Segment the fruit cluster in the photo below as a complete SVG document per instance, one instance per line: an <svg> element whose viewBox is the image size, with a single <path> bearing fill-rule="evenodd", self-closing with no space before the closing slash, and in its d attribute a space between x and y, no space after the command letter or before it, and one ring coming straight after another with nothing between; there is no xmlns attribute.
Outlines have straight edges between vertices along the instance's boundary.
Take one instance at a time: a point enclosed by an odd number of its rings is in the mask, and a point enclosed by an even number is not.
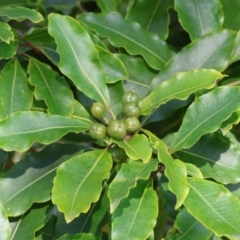
<svg viewBox="0 0 240 240"><path fill-rule="evenodd" d="M123 94L122 101L122 105L123 109L124 119L120 120L115 119L110 121L107 126L101 123L93 123L89 130L90 136L94 139L100 140L105 138L106 135L117 140L121 140L125 137L127 133L134 133L139 130L141 126L140 122L138 118L141 114L141 110L139 106L139 97L135 91L128 91ZM90 111L93 117L100 119L104 118L106 113L106 109L103 104L99 102L95 102L92 106Z"/></svg>

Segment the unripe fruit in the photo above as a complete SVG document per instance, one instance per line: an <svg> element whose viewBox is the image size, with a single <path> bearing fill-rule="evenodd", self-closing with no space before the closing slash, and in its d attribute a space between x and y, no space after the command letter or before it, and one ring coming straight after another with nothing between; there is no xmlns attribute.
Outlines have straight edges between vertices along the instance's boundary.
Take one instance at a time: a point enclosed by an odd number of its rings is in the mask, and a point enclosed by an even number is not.
<svg viewBox="0 0 240 240"><path fill-rule="evenodd" d="M93 103L93 104L90 110L90 111L93 117L98 118L96 119L101 119L105 116L106 110L105 105L100 102L97 102Z"/></svg>
<svg viewBox="0 0 240 240"><path fill-rule="evenodd" d="M94 139L100 140L105 138L106 136L107 129L105 125L98 123L93 123L89 130L89 135Z"/></svg>
<svg viewBox="0 0 240 240"><path fill-rule="evenodd" d="M134 91L128 91L124 93L122 97L122 105L126 104L127 103L134 103L138 104L139 102L139 98L136 92Z"/></svg>
<svg viewBox="0 0 240 240"><path fill-rule="evenodd" d="M139 117L141 114L141 108L137 105L139 104L132 103L128 103L124 105L123 106L123 111L126 117Z"/></svg>
<svg viewBox="0 0 240 240"><path fill-rule="evenodd" d="M128 157L124 150L124 149L121 148L117 146L114 146L114 147L110 149L110 150L112 157L113 161L117 163L123 162L127 162L126 161Z"/></svg>
<svg viewBox="0 0 240 240"><path fill-rule="evenodd" d="M111 137L117 140L123 139L127 132L127 126L125 122L117 120L113 120L108 124L107 129L107 134Z"/></svg>
<svg viewBox="0 0 240 240"><path fill-rule="evenodd" d="M141 124L138 118L136 117L129 117L131 118L127 118L126 117L125 122L127 125L127 130L129 133L133 133L137 131L141 128Z"/></svg>

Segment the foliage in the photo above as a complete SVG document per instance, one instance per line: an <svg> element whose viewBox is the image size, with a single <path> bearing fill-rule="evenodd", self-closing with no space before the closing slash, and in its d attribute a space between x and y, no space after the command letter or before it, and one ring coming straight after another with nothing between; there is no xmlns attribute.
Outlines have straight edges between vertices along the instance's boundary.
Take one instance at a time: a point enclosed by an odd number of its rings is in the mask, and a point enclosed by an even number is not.
<svg viewBox="0 0 240 240"><path fill-rule="evenodd" d="M196 1L190 0L76 0L67 1L54 0L1 0L0 5L0 214L0 240L59 240L98 240L102 239L123 240L161 240L189 240L240 239L240 127L240 80L240 0L211 0Z"/></svg>

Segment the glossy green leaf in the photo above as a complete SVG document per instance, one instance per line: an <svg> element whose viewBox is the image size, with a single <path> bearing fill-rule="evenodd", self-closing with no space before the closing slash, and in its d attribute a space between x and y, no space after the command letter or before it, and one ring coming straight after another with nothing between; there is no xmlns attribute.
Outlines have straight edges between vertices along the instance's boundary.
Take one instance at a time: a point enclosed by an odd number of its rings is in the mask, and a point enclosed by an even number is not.
<svg viewBox="0 0 240 240"><path fill-rule="evenodd" d="M176 195L177 199L176 206L175 204L175 209L179 208L183 203L188 193L189 189L187 181L187 169L184 163L181 161L177 159L173 159L169 153L167 147L162 141L158 141L155 145L154 147L158 152L158 160L165 165L165 169L166 168L164 172L166 176L169 180L169 189Z"/></svg>
<svg viewBox="0 0 240 240"><path fill-rule="evenodd" d="M222 123L221 128L222 129L220 129L223 135L225 135L228 131L232 129L233 125L235 125L239 123L240 121L240 110L239 110L235 112L227 119L227 120Z"/></svg>
<svg viewBox="0 0 240 240"><path fill-rule="evenodd" d="M193 176L194 177L203 178L203 175L199 168L193 164L189 163L185 163L185 164L187 171L187 175Z"/></svg>
<svg viewBox="0 0 240 240"><path fill-rule="evenodd" d="M191 148L187 150L182 150L175 153L178 158L185 162L191 163L200 169L202 173L205 178L212 178L219 182L226 184L231 183L236 183L240 181L240 161L239 150L235 144L231 143L228 139L224 137L219 134L213 133L215 134L208 134L204 136Z"/></svg>
<svg viewBox="0 0 240 240"><path fill-rule="evenodd" d="M188 211L190 213L199 221L205 226L213 231L218 235L221 236L223 235L235 240L240 239L240 226L238 217L240 213L240 203L238 199L234 196L223 186L217 183L197 178L189 178L188 182L190 189L189 193L187 197L184 202L184 204ZM226 206L231 206L226 210Z"/></svg>
<svg viewBox="0 0 240 240"><path fill-rule="evenodd" d="M117 54L118 58L122 61L126 68L129 75L129 76L124 83L124 87L125 91L130 91L135 90L141 99L142 99L148 95L152 79L156 76L157 72L149 67L146 63L145 61L140 58L131 56L124 54Z"/></svg>
<svg viewBox="0 0 240 240"><path fill-rule="evenodd" d="M232 53L231 59L231 63L235 62L239 60L240 60L240 30L237 35L234 49Z"/></svg>
<svg viewBox="0 0 240 240"><path fill-rule="evenodd" d="M139 24L130 22L131 21L126 20L119 14L116 12L97 14L90 13L82 15L77 18L82 22L88 27L92 29L97 32L100 36L104 37L108 37L109 41L116 47L124 47L130 54L135 55L141 54L143 57L152 68L157 69L161 69L165 64L173 55L173 53L164 41L157 36L145 31L141 28Z"/></svg>
<svg viewBox="0 0 240 240"><path fill-rule="evenodd" d="M97 3L97 4L101 10L102 12L106 12L117 11L117 1L115 0L98 0Z"/></svg>
<svg viewBox="0 0 240 240"><path fill-rule="evenodd" d="M0 22L0 40L1 40L7 43L8 45L10 42L10 41L14 40L14 36L12 31L11 30L11 26L10 28L9 24L2 22Z"/></svg>
<svg viewBox="0 0 240 240"><path fill-rule="evenodd" d="M63 16L56 14L49 14L49 31L50 35L54 37L58 46L57 49L60 55L61 59L59 65L59 69L67 76L72 80L78 89L91 98L104 103L110 111L109 102L109 96L101 64L98 58L98 53L92 41L86 30L76 21L72 18L67 16ZM81 41L78 41L80 37Z"/></svg>
<svg viewBox="0 0 240 240"><path fill-rule="evenodd" d="M210 236L212 235L212 231L203 226L201 223L190 214L188 212L184 207L177 216L176 221L175 219L174 225L170 230L167 235L166 240L192 240L194 235L194 240L209 240Z"/></svg>
<svg viewBox="0 0 240 240"><path fill-rule="evenodd" d="M103 67L106 77L105 83L112 83L128 78L128 74L126 69L125 67L119 58L114 54L110 52L103 49L102 47L96 46L97 50L99 51L98 55Z"/></svg>
<svg viewBox="0 0 240 240"><path fill-rule="evenodd" d="M228 0L220 0L220 2L222 6L222 10L224 15L224 19L223 28L231 29L237 31L239 31L240 29L240 17L239 13L240 9L240 1L238 0L232 0L230 5Z"/></svg>
<svg viewBox="0 0 240 240"><path fill-rule="evenodd" d="M24 213L29 209L33 202L45 202L51 199L51 191L53 186L52 181L56 174L56 170L59 165L71 157L68 155L72 155L79 151L79 146L58 144L54 144L48 146L41 151L37 153L33 154L27 156L5 173L1 175L0 184L0 199L2 203L6 210L7 216L18 216Z"/></svg>
<svg viewBox="0 0 240 240"><path fill-rule="evenodd" d="M140 161L131 161L127 164L123 163L121 166L121 168L111 183L109 187L108 195L110 202L110 211L111 213L115 211L122 199L128 196L130 189L135 187L137 184L137 180L141 179L146 180L150 177L151 172L157 170L158 165L158 161L155 160L157 159L151 159L148 163L144 164Z"/></svg>
<svg viewBox="0 0 240 240"><path fill-rule="evenodd" d="M33 95L28 85L28 81L27 76L17 59L11 59L5 66L1 73L0 78L0 109L1 107L0 115L0 119L4 119L13 112L30 110L32 103Z"/></svg>
<svg viewBox="0 0 240 240"><path fill-rule="evenodd" d="M41 14L38 12L36 10L20 6L15 6L17 7L6 7L2 9L0 9L0 16L9 18L9 20L13 20L22 21L26 19L28 19L34 23L36 23L40 22L44 20Z"/></svg>
<svg viewBox="0 0 240 240"><path fill-rule="evenodd" d="M130 21L137 22L141 25L144 30L156 33L163 39L166 39L168 35L168 26L170 21L169 17L168 10L173 7L174 1L172 0L152 0L150 5L148 0L143 0L139 1L136 1L135 5L134 6L129 13L127 17Z"/></svg>
<svg viewBox="0 0 240 240"><path fill-rule="evenodd" d="M10 41L10 42L8 45L6 42L0 41L0 59L8 59L12 57L16 54L18 46L18 41L16 40L14 41Z"/></svg>
<svg viewBox="0 0 240 240"><path fill-rule="evenodd" d="M54 115L58 115L69 116L73 113L74 107L74 101L72 92L69 87L65 79L56 72L52 70L50 66L41 62L34 58L30 58L30 60L28 68L28 72L30 76L29 81L35 88L34 93L36 100L44 100L48 108L48 113Z"/></svg>
<svg viewBox="0 0 240 240"><path fill-rule="evenodd" d="M24 40L29 48L33 49L33 50L42 52L46 57L56 65L58 65L59 61L60 61L60 57L57 51L56 50L57 46L53 37L50 36L47 30L47 28L32 28L21 37L21 40Z"/></svg>
<svg viewBox="0 0 240 240"><path fill-rule="evenodd" d="M125 150L130 159L135 160L139 160L139 159L143 161L143 163L147 163L151 158L152 154L152 149L148 140L146 136L144 135L139 134L135 134L134 136L128 139L121 140L117 140L113 139L113 143L114 141L117 145Z"/></svg>
<svg viewBox="0 0 240 240"><path fill-rule="evenodd" d="M71 235L67 234L58 239L59 240L99 240L99 238L97 238L93 235L88 233L79 233L81 234Z"/></svg>
<svg viewBox="0 0 240 240"><path fill-rule="evenodd" d="M172 78L166 81L161 84L154 90L144 99L140 102L140 106L142 111L141 114L144 115L149 115L152 111L152 110L169 101L173 99L179 99L184 100L188 98L190 94L202 89L208 89L212 88L217 80L223 77L221 73L211 69L200 69L198 70L194 70L187 72L179 73L175 74Z"/></svg>
<svg viewBox="0 0 240 240"><path fill-rule="evenodd" d="M40 229L44 226L48 219L48 212L51 211L51 206L49 209L49 203L45 204L37 204L27 212L25 214L18 218L14 218L10 219L11 235L10 239L12 240L27 239L34 239L35 232Z"/></svg>
<svg viewBox="0 0 240 240"><path fill-rule="evenodd" d="M44 144L48 144L53 142L59 139L63 136L69 132L80 132L88 130L91 125L89 121L75 119L73 118L55 115L48 115L44 113L40 112L16 112L11 115L0 122L0 145L4 150L9 151L15 150L21 152L25 151L30 148L33 142L37 141Z"/></svg>
<svg viewBox="0 0 240 240"><path fill-rule="evenodd" d="M143 184L138 184L135 188L131 189L130 193L127 198L123 199L113 214L113 218L112 227L111 233L112 239L117 240L137 239L141 240L145 240L151 235L154 225L155 227L158 210L158 201L156 193L151 186L146 186L146 182L141 183ZM144 218L148 221L143 221Z"/></svg>
<svg viewBox="0 0 240 240"><path fill-rule="evenodd" d="M102 181L109 177L112 164L111 155L105 150L95 150L73 157L69 160L60 166L57 171L57 175L54 180L53 195L52 199L54 203L58 206L59 211L63 212L67 223L71 221L75 218L81 213L85 213L89 210L91 202L96 202L99 198L102 188Z"/></svg>
<svg viewBox="0 0 240 240"><path fill-rule="evenodd" d="M188 32L192 40L199 38L207 34L220 30L224 20L224 17L222 11L220 2L217 0L208 1L208 0L195 1L181 0L175 0L175 9L178 13L179 20L184 29Z"/></svg>
<svg viewBox="0 0 240 240"><path fill-rule="evenodd" d="M199 139L202 135L216 131L220 127L222 122L230 117L233 112L237 111L240 107L239 96L240 98L240 87L220 87L200 97L194 101L188 109L185 115L181 126L179 130L175 135L173 139L172 144L170 148L170 152L175 152L178 150L185 148L189 148L195 144Z"/></svg>
<svg viewBox="0 0 240 240"><path fill-rule="evenodd" d="M162 70L153 80L151 87L152 91L154 89L161 83L172 78L175 73L188 71L201 68L214 69L220 72L227 68L230 63L230 57L232 53L235 43L236 33L232 31L227 30L223 30L218 32L207 35L199 39L194 41L186 46L179 52L166 64Z"/></svg>
<svg viewBox="0 0 240 240"><path fill-rule="evenodd" d="M74 100L74 111L72 115L73 118L78 118L76 119L82 120L88 122L90 123L88 124L92 124L93 120L94 122L95 120L83 106L81 103L76 100Z"/></svg>
<svg viewBox="0 0 240 240"><path fill-rule="evenodd" d="M0 239L5 240L9 240L10 238L10 227L7 215L7 213L6 213L4 208L1 202L0 203L0 224L1 228L0 235Z"/></svg>

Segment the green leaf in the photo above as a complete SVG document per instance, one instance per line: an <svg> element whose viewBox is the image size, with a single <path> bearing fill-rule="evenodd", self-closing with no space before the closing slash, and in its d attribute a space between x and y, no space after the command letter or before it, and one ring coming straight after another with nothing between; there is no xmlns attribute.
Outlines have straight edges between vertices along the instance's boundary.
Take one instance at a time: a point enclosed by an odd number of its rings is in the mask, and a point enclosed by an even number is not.
<svg viewBox="0 0 240 240"><path fill-rule="evenodd" d="M144 164L140 161L131 161L127 164L123 163L121 166L121 168L111 183L109 187L108 195L110 202L110 211L111 213L115 211L122 199L128 196L130 189L135 187L137 184L137 180L141 179L146 180L150 177L151 172L157 170L158 165L158 161L155 160L157 159L151 159L148 163Z"/></svg>
<svg viewBox="0 0 240 240"><path fill-rule="evenodd" d="M239 97L240 95L240 87L220 87L202 96L195 100L188 109L185 115L181 126L178 132L174 136L170 150L172 153L184 148L189 148L195 144L199 139L202 135L216 131L220 127L222 122L230 117L233 112L237 111L240 107Z"/></svg>
<svg viewBox="0 0 240 240"><path fill-rule="evenodd" d="M10 28L9 24L1 22L0 23L0 40L1 40L7 43L7 44L11 43L9 42L14 40L14 36L12 31L11 30L11 26Z"/></svg>
<svg viewBox="0 0 240 240"><path fill-rule="evenodd" d="M81 213L85 213L89 210L91 202L96 202L99 198L102 188L102 181L109 177L112 164L111 155L105 150L95 150L73 157L69 160L60 166L57 171L57 175L54 180L53 194L52 201L57 205L59 210L65 214L65 218L67 223L71 221L75 218Z"/></svg>
<svg viewBox="0 0 240 240"><path fill-rule="evenodd" d="M134 22L138 22L142 27L145 30L150 32L157 33L162 39L166 39L168 35L168 26L170 21L169 17L168 10L173 7L174 1L172 0L152 0L150 5L148 0L144 0L140 1L136 1L136 2L134 6L129 13L127 17L127 19Z"/></svg>
<svg viewBox="0 0 240 240"><path fill-rule="evenodd" d="M72 235L66 234L57 240L99 240L99 238L97 238L91 234L87 233L79 233L81 234Z"/></svg>
<svg viewBox="0 0 240 240"><path fill-rule="evenodd" d="M147 163L151 158L152 154L152 149L148 140L146 136L141 134L135 134L135 135L128 139L121 140L117 140L113 139L112 141L125 150L127 155L128 155L131 160L139 160L139 159L143 161L143 163Z"/></svg>
<svg viewBox="0 0 240 240"><path fill-rule="evenodd" d="M14 7L6 7L2 9L0 9L0 16L9 18L9 20L13 20L12 19L19 21L22 21L26 19L28 19L34 23L36 23L40 22L44 20L41 14L35 10L33 9L26 8L21 6L18 6Z"/></svg>
<svg viewBox="0 0 240 240"><path fill-rule="evenodd" d="M187 197L184 202L184 204L188 211L192 215L205 226L213 231L220 236L226 236L231 239L236 239L236 240L240 238L240 228L239 221L238 217L240 213L240 203L238 199L229 192L226 188L221 185L214 182L209 181L197 178L188 178L188 182L190 189L189 193ZM232 206L226 210L226 206Z"/></svg>
<svg viewBox="0 0 240 240"><path fill-rule="evenodd" d="M177 197L177 201L175 207L175 209L179 208L183 203L188 193L189 189L187 179L187 170L185 164L181 161L177 159L173 159L169 153L167 147L162 141L158 141L154 146L154 147L158 152L158 160L165 165L165 169L166 168L164 172L166 176L169 180L169 190L173 192L176 196Z"/></svg>
<svg viewBox="0 0 240 240"><path fill-rule="evenodd" d="M192 40L199 38L207 34L220 30L224 20L224 17L222 11L220 2L217 0L208 1L208 0L195 1L181 0L175 0L175 9L178 14L179 20L184 29L188 32Z"/></svg>
<svg viewBox="0 0 240 240"><path fill-rule="evenodd" d="M0 119L4 119L13 112L30 110L32 103L33 99L33 95L28 85L27 75L17 60L18 59L11 59L5 66L1 73L0 78L0 109L1 107L0 115Z"/></svg>
<svg viewBox="0 0 240 240"><path fill-rule="evenodd" d="M10 227L7 215L3 206L1 202L0 203L0 224L1 228L0 235L0 239L5 240L9 240L10 238Z"/></svg>
<svg viewBox="0 0 240 240"><path fill-rule="evenodd" d="M18 41L16 40L12 41L11 40L9 44L5 42L1 41L0 42L0 60L3 59L8 59L12 57L16 54L18 46Z"/></svg>
<svg viewBox="0 0 240 240"><path fill-rule="evenodd" d="M147 65L145 61L140 58L131 56L124 54L117 54L118 58L122 61L126 68L129 75L129 76L124 83L124 87L125 91L128 91L135 90L141 99L142 99L147 96L147 95L149 91L152 79L156 76L157 72L157 71L152 69Z"/></svg>
<svg viewBox="0 0 240 240"><path fill-rule="evenodd" d="M224 15L224 19L223 28L231 29L236 31L240 30L240 17L239 13L240 9L240 1L238 0L232 0L230 5L228 0L220 0L220 2L222 6L222 10Z"/></svg>
<svg viewBox="0 0 240 240"><path fill-rule="evenodd" d="M189 163L185 163L185 164L187 171L187 175L188 175L199 178L203 178L203 175L199 168L193 164Z"/></svg>
<svg viewBox="0 0 240 240"><path fill-rule="evenodd" d="M54 115L59 115L68 116L72 115L74 108L74 101L72 92L69 87L69 86L64 78L60 76L57 72L53 71L49 65L42 63L36 59L30 58L28 69L28 73L30 74L29 81L35 88L34 93L36 100L44 100L48 108L48 113Z"/></svg>
<svg viewBox="0 0 240 240"><path fill-rule="evenodd" d="M4 150L9 151L15 150L18 151L23 152L30 148L33 142L37 141L44 144L48 144L57 140L69 132L80 132L88 130L92 123L84 120L78 120L73 118L55 115L48 115L44 113L40 112L17 112L12 114L0 122L0 145Z"/></svg>
<svg viewBox="0 0 240 240"><path fill-rule="evenodd" d="M59 53L61 58L60 62L58 66L61 71L68 77L72 80L78 89L91 98L104 103L110 111L109 102L109 96L106 84L105 83L105 77L103 73L101 64L98 58L98 53L90 37L85 29L76 21L72 18L67 16L63 16L56 14L49 14L49 31L50 35L54 37L58 46L57 50Z"/></svg>
<svg viewBox="0 0 240 240"><path fill-rule="evenodd" d="M115 0L98 0L97 3L97 4L101 10L102 12L106 12L117 11L117 1Z"/></svg>
<svg viewBox="0 0 240 240"><path fill-rule="evenodd" d="M237 35L236 40L235 46L231 57L231 63L235 62L239 60L240 60L240 30Z"/></svg>
<svg viewBox="0 0 240 240"><path fill-rule="evenodd" d="M81 15L77 18L82 22L88 27L92 29L98 33L102 37L108 37L111 44L117 47L124 47L130 54L135 55L141 54L143 57L152 68L157 69L161 69L165 64L173 55L173 53L164 41L159 38L158 36L145 31L141 28L139 24L128 21L123 18L120 14L115 12L107 13L97 14L90 13L83 15Z"/></svg>
<svg viewBox="0 0 240 240"><path fill-rule="evenodd" d="M60 61L60 57L56 50L57 46L53 37L50 36L47 30L47 28L31 28L29 31L24 34L21 38L21 40L24 40L28 46L36 51L37 50L38 50L44 54L50 61L56 65L58 65L59 61Z"/></svg>
<svg viewBox="0 0 240 240"><path fill-rule="evenodd" d="M12 1L6 0L1 0L0 4L0 8L12 6L27 5L27 0L10 0Z"/></svg>
<svg viewBox="0 0 240 240"><path fill-rule="evenodd" d="M110 52L105 50L101 47L100 46L96 46L97 50L99 51L99 55L98 55L103 67L106 77L105 83L114 83L120 80L124 80L124 79L128 78L128 74L126 69L124 65L118 57L114 54Z"/></svg>
<svg viewBox="0 0 240 240"><path fill-rule="evenodd" d="M240 121L240 110L239 110L235 112L231 115L231 117L227 119L227 120L222 123L221 128L222 129L220 129L223 135L226 135L227 132L232 129L233 125L235 125L239 123Z"/></svg>
<svg viewBox="0 0 240 240"><path fill-rule="evenodd" d="M224 137L219 134L214 133L212 134L208 134L204 136L191 148L187 150L182 150L174 153L178 158L185 162L192 163L198 168L199 168L205 178L212 178L219 182L225 184L232 183L236 183L240 181L240 163L239 148L235 144L231 143L228 139Z"/></svg>
<svg viewBox="0 0 240 240"><path fill-rule="evenodd" d="M166 240L178 240L176 239L189 240L193 238L194 235L194 240L209 240L210 236L212 235L212 231L203 226L201 223L190 214L188 212L184 207L177 216L176 221L175 219L174 225L170 230L167 235Z"/></svg>
<svg viewBox="0 0 240 240"><path fill-rule="evenodd" d="M198 70L194 70L187 72L179 73L175 74L172 78L166 81L161 84L154 90L144 99L140 102L141 112L142 115L149 115L152 111L152 110L169 101L173 99L179 99L184 100L188 98L190 94L202 89L208 89L212 88L217 80L223 77L221 73L211 69L200 69Z"/></svg>
<svg viewBox="0 0 240 240"><path fill-rule="evenodd" d="M36 204L26 213L22 216L18 218L14 218L10 219L11 233L11 240L28 239L34 239L34 235L36 231L40 229L44 226L48 219L49 211L52 211L51 206L49 208L49 203L45 204Z"/></svg>
<svg viewBox="0 0 240 240"><path fill-rule="evenodd" d="M59 165L71 157L68 155L72 155L79 151L79 146L73 145L53 144L48 146L41 151L37 153L33 154L27 156L15 165L7 172L1 175L0 184L0 199L2 203L6 210L7 216L18 216L24 213L29 209L33 202L44 202L48 201L51 197L51 191L53 186L52 181L56 174L56 170Z"/></svg>
<svg viewBox="0 0 240 240"><path fill-rule="evenodd" d="M152 82L151 89L153 90L161 83L172 78L175 73L188 71L201 68L214 69L220 72L227 68L230 63L230 59L233 49L235 45L236 33L232 31L227 30L223 30L216 33L209 34L199 39L194 41L186 46L171 59L167 63L159 74L154 78Z"/></svg>
<svg viewBox="0 0 240 240"><path fill-rule="evenodd" d="M112 229L111 231L112 239L117 240L134 239L145 240L151 235L153 227L155 226L158 212L158 201L156 193L151 186L146 186L147 182L143 182L142 184L138 184L135 188L131 189L129 196L121 201L119 205L115 211L113 215ZM144 218L148 221L143 221Z"/></svg>

